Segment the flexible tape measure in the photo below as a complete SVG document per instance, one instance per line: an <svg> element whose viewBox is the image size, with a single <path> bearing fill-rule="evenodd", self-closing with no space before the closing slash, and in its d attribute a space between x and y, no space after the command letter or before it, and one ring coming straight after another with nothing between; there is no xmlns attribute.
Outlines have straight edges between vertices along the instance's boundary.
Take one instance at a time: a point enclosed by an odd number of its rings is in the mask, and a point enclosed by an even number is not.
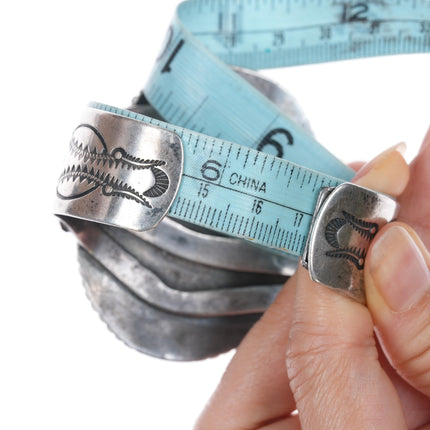
<svg viewBox="0 0 430 430"><path fill-rule="evenodd" d="M97 103L90 103L91 107L158 126L174 132L181 138L184 148L184 168L178 192L169 212L170 216L232 236L245 238L266 246L280 249L297 256L302 255L319 191L322 187L339 185L343 180L311 170L299 165L263 152L227 141L210 137L205 135L129 111Z"/></svg>
<svg viewBox="0 0 430 430"><path fill-rule="evenodd" d="M430 51L430 2L426 0L371 2L308 0L196 0L182 3L178 8L144 92L151 104L167 122L162 122L136 113L97 103L89 105L92 109L148 123L176 133L183 140L184 164L178 192L168 212L172 217L232 236L239 237L298 256L302 255L320 190L324 187L334 187L352 178L353 172L332 155L229 67L234 65L254 69L286 66L382 55ZM108 196L117 195L141 202L152 210L157 210L157 194L163 193L168 182L161 162L127 157L117 148L109 153L104 146L100 153L104 158L93 158L99 163L110 163L117 166L126 165L128 169L150 169L159 181L158 188L142 196L122 181L115 180L94 170L85 172L85 178L96 185L85 194L99 188ZM76 171L69 170L63 178L76 178ZM86 150L78 141L75 153ZM115 160L116 155L124 158Z"/></svg>
<svg viewBox="0 0 430 430"><path fill-rule="evenodd" d="M150 103L168 122L212 136L264 151L315 170L349 180L351 172L290 120L275 106L226 65L233 65L255 70L261 69L340 60L370 56L429 51L430 1L399 1L378 2L286 0L282 1L245 0L227 1L193 1L182 3L177 10L167 34L165 44L157 60L144 92Z"/></svg>

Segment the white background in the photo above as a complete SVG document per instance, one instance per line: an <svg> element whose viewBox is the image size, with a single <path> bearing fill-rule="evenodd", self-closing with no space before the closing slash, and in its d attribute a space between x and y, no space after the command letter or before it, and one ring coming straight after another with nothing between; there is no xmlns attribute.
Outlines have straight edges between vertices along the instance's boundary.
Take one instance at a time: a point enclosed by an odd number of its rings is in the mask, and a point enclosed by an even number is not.
<svg viewBox="0 0 430 430"><path fill-rule="evenodd" d="M0 30L2 64L0 68L1 124L1 234L0 345L0 429L141 429L190 428L216 385L232 354L196 363L172 363L144 356L126 347L112 335L91 308L79 279L74 238L62 232L51 212L56 182L71 133L82 110L90 99L125 108L144 85L177 2L173 1L76 1L9 1L2 6ZM346 162L358 159L367 160L389 146L403 140L409 144L408 159L416 152L430 122L430 55L418 55L355 61L278 70L268 73L296 96L307 114L320 141Z"/></svg>

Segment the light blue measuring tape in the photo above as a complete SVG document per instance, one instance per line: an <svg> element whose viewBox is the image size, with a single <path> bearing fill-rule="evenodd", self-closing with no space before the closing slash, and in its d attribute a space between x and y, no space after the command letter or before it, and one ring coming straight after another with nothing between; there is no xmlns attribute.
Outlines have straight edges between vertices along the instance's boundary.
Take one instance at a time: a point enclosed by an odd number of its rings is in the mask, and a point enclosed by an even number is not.
<svg viewBox="0 0 430 430"><path fill-rule="evenodd" d="M429 0L392 1L258 0L199 0L183 2L177 10L144 92L150 103L167 122L163 122L132 112L97 103L89 104L93 110L148 123L174 132L183 141L184 161L178 192L167 209L170 216L228 235L248 239L258 244L278 249L296 256L302 256L321 187L335 187L352 178L353 172L332 155L228 66L232 65L254 69L260 69L374 56L430 51L430 4ZM78 217L96 210L91 196L95 193L122 198L149 211L163 211L157 205L157 198L166 191L169 181L163 161L149 160L120 148L119 142L105 142L105 135L90 124L83 122L72 140L72 160L60 179L58 213L71 214L79 212ZM118 169L152 171L157 187L141 192L127 183L130 177L114 178L114 173L103 173L102 166L113 166ZM64 189L63 184L82 178L83 171L90 187L83 191ZM102 144L89 150L84 142L91 135ZM79 160L90 160L94 167L76 167ZM87 198L87 207L75 202ZM113 207L106 207L105 213L114 213Z"/></svg>

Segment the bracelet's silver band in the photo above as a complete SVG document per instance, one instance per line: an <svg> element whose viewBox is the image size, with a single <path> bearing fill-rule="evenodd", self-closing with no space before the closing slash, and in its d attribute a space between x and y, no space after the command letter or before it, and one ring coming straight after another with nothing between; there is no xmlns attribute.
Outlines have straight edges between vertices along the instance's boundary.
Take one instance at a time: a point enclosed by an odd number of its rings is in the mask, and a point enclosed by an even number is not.
<svg viewBox="0 0 430 430"><path fill-rule="evenodd" d="M166 149L163 142L176 141L175 133L162 135L157 127L134 130L132 124L122 126L110 132L141 136L142 132L151 134L154 147L137 159L127 155L139 156L135 149L107 147L105 142L99 141L91 127L80 127L75 131L68 160L57 190L56 212L62 215L64 225L78 236L80 246L79 259L84 283L89 297L102 318L117 336L131 346L146 353L168 359L187 360L207 357L235 347L264 309L272 302L285 280L294 273L298 261L287 255L238 239L216 236L167 218L154 229L136 232L127 229L153 227L164 217L174 196L163 195L166 199L163 210L152 216L145 216L145 211L149 213L147 205L128 205L139 212L124 211L131 199L140 199L150 204L156 169L165 170L167 166L156 166L156 160L163 161ZM330 223L331 219L345 218L343 213L335 215L330 211L344 201L329 200L321 204L329 192L324 189L309 238L311 253L304 256L313 278L352 294L362 301L362 296L350 286L359 278L351 276L357 270L351 257L331 257L325 253L332 251L341 255L345 242L360 234L348 220ZM241 74L283 109L300 123L311 133L306 121L299 111L294 114L295 101L287 94L253 73L239 70ZM341 276L345 281L342 286L320 276L333 263L345 265ZM366 222L377 222L390 220L374 212L364 214L356 212L356 208L343 207L347 212ZM147 181L143 188L146 195L137 195L127 185L134 184L136 180ZM79 172L71 167L86 160L92 160L92 168ZM131 109L154 116L145 100ZM375 193L382 209L386 211L385 203L392 207L392 199L385 201L386 196ZM120 193L124 198L115 199L121 206L116 206L103 194ZM112 169L118 177L109 174L109 164L123 163L124 169ZM169 172L169 178L178 178L172 189L179 185L180 169L175 173ZM87 140L96 146L89 150L79 143ZM332 242L327 244L326 229L331 230L333 226L336 233L328 236ZM353 188L350 194L356 200L358 187L349 185ZM172 159L172 166L181 166L181 159ZM77 218L89 219L101 223L83 222ZM86 201L83 207L83 199L74 199L75 195L82 195ZM102 224L120 225L121 229ZM94 194L91 189L96 186L99 192ZM328 247L325 252L318 253L324 246ZM353 235L348 239L348 228ZM374 192L366 190L370 197ZM101 116L97 121L105 121ZM95 199L97 193L101 200Z"/></svg>
<svg viewBox="0 0 430 430"><path fill-rule="evenodd" d="M284 253L276 252L239 239L217 236L210 232L166 218L153 229L138 232L80 220L76 214L60 215L63 227L77 235L80 244L78 256L83 283L88 297L101 318L120 340L139 351L169 360L196 360L216 355L235 347L254 323L260 318L262 312L273 300L285 282L296 270L297 260ZM253 72L237 68L238 73L271 100L308 133L312 134L309 124L293 97L271 82ZM128 109L161 120L163 120L141 93ZM139 276L127 276L118 270L118 256L134 261ZM180 291L190 300L185 313L177 311L180 305L170 299ZM138 290L146 286L140 282L139 275L154 282L152 290L154 294ZM169 296L169 310L157 292L158 287ZM70 202L56 200L56 209L58 213L58 204L62 205L61 213ZM103 251L98 248L107 241L110 246ZM245 309L258 310L258 313L244 313ZM206 298L207 310L200 299ZM234 303L234 298L240 296L240 303ZM220 300L212 307L211 299ZM264 300L256 300L262 292ZM74 160L73 156L67 160L67 165ZM199 313L193 303L199 303ZM99 255L99 249L103 256L103 264ZM60 186L60 192L68 192ZM82 213L85 219L89 214ZM208 316L215 313L220 316Z"/></svg>
<svg viewBox="0 0 430 430"><path fill-rule="evenodd" d="M139 121L88 108L81 123L73 132L68 159L57 186L56 214L78 218L132 230L143 231L153 229L166 216L180 186L184 157L181 139L176 133ZM363 274L364 262L369 244L380 227L394 218L397 211L397 203L390 197L350 183L345 183L335 187L321 189L302 261L312 279L346 293L360 302L365 303ZM206 246L202 253L214 257L214 253ZM256 260L255 255L245 255L247 261ZM213 310L206 306L206 315L212 314ZM270 259L264 259L263 265L270 265ZM180 309L179 296L171 303L177 302ZM199 238L194 237L194 247ZM173 246L180 249L180 245Z"/></svg>

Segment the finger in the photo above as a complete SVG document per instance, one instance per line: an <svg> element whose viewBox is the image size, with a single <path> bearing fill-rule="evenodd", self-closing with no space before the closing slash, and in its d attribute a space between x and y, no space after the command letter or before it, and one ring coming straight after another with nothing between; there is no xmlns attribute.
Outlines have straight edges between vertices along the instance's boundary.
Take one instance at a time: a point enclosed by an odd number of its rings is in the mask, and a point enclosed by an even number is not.
<svg viewBox="0 0 430 430"><path fill-rule="evenodd" d="M430 129L429 129L418 154L410 166L410 180L405 190L398 199L400 206L400 212L397 220L405 222L412 226L419 234L425 245L430 249L430 224L426 221L430 219L430 207L428 197L430 193L430 180L428 168L430 164ZM402 378L399 375L382 356L382 364L396 388L402 403L406 418L410 428L417 428L430 421L430 399L417 391Z"/></svg>
<svg viewBox="0 0 430 430"><path fill-rule="evenodd" d="M366 289L368 305L376 326L378 337L391 364L406 381L426 395L430 395L430 255L415 231L406 224L398 223L393 223L381 230L370 247L365 267Z"/></svg>
<svg viewBox="0 0 430 430"><path fill-rule="evenodd" d="M263 427L267 424L274 425L275 422L287 420L290 413L295 410L295 403L289 387L285 366L285 351L292 312L293 299L296 279L292 277L286 284L273 303L240 344L217 389L196 424L196 429L254 429ZM292 429L297 429L292 422ZM294 418L293 422L298 420Z"/></svg>
<svg viewBox="0 0 430 430"><path fill-rule="evenodd" d="M380 365L378 359L378 354L373 335L373 325L370 315L365 307L336 293L324 286L310 281L308 273L303 269L299 269L294 314L287 351L287 370L303 430L314 429L334 429L357 428L359 424L362 429L372 428L407 429L399 398L394 387Z"/></svg>
<svg viewBox="0 0 430 430"><path fill-rule="evenodd" d="M296 416L287 417L287 418L279 420L277 420L264 426L259 428L258 430L301 430L300 421L299 422L299 418L296 414Z"/></svg>
<svg viewBox="0 0 430 430"><path fill-rule="evenodd" d="M402 378L399 375L395 369L390 364L377 338L377 344L379 356L379 362L387 375L395 387L400 399L407 424L409 429L418 429L425 424L430 422L430 399L426 396L414 388Z"/></svg>
<svg viewBox="0 0 430 430"><path fill-rule="evenodd" d="M357 173L353 182L364 187L368 187L380 192L388 194L396 198L403 193L409 182L410 171L403 156L407 146L402 142L388 149L382 153L372 161L364 165Z"/></svg>
<svg viewBox="0 0 430 430"><path fill-rule="evenodd" d="M312 282L304 268L299 268L297 275L297 280L294 311L287 350L287 370L303 430L321 428L339 429L350 428L375 428L406 429L407 426L396 390L379 363L378 353L373 334L373 323L369 311L363 306L322 285ZM390 194L400 194L405 187L408 179L408 168L398 148L394 147L379 156L369 165L362 168L358 175L357 181L362 185Z"/></svg>
<svg viewBox="0 0 430 430"><path fill-rule="evenodd" d="M411 172L410 181L406 189L399 199L401 205L398 219L411 225L419 235L426 247L430 249L430 171L429 167L430 163L430 128L429 128L419 153L411 164Z"/></svg>

